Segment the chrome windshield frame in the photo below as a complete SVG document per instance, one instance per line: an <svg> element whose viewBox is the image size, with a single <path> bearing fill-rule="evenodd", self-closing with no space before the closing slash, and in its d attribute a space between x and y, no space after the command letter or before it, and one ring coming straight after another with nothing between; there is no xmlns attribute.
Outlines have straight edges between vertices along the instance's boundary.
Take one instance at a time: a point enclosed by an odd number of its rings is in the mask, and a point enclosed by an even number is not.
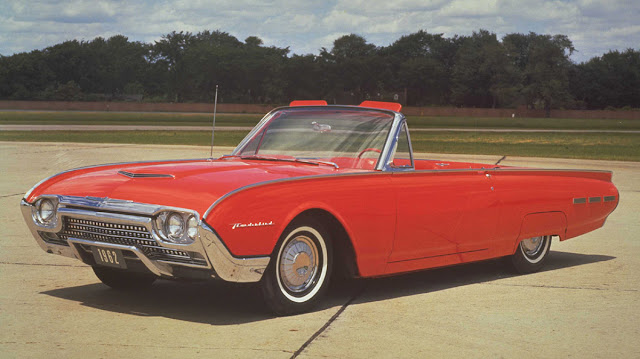
<svg viewBox="0 0 640 359"><path fill-rule="evenodd" d="M287 107L280 107L272 110L265 115L255 126L241 141L234 149L231 154L231 156L238 156L238 154L247 144L255 135L257 133L262 130L263 126L268 122L269 122L272 116L277 112Z"/></svg>
<svg viewBox="0 0 640 359"><path fill-rule="evenodd" d="M409 135L408 125L406 127L406 119L404 115L400 113L395 112L394 120L383 149L381 155L380 159L376 165L375 170L392 172L393 171L400 171L413 170L413 151ZM409 148L412 166L410 167L399 168L391 166L397 147L399 135L403 127L405 127L409 143Z"/></svg>
<svg viewBox="0 0 640 359"><path fill-rule="evenodd" d="M392 114L394 117L382 150L375 167L374 170L379 171L388 171L413 170L413 152L408 130L406 127L407 134L409 141L409 146L411 154L412 164L412 168L396 168L391 166L397 145L399 133L406 124L406 117L401 113L383 109L355 106L337 105L339 106L331 105L329 106L307 106L310 108L318 109L329 108L333 109L340 108L347 109L372 110ZM274 109L265 115L259 122L245 137L236 147L231 154L231 156L238 156L253 137L263 129L264 125L270 121L275 113L282 110L299 107L289 107L287 106Z"/></svg>

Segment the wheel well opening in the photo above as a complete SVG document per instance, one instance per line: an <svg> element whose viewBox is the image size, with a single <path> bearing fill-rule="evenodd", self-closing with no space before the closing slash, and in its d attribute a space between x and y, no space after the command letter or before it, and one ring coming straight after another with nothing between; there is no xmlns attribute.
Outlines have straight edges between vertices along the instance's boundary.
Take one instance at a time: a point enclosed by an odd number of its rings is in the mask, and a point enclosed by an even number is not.
<svg viewBox="0 0 640 359"><path fill-rule="evenodd" d="M350 238L343 226L331 213L321 209L310 209L301 213L294 218L292 222L297 221L306 217L310 217L320 221L330 233L332 240L334 252L334 266L333 270L334 276L341 276L345 278L354 278L359 276L359 272L357 267L355 251Z"/></svg>

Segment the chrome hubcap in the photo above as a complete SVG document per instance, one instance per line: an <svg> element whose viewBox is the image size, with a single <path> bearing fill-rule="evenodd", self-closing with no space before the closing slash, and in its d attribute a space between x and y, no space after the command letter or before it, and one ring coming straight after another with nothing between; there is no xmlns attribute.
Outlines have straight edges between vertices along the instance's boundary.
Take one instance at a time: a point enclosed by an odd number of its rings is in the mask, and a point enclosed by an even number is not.
<svg viewBox="0 0 640 359"><path fill-rule="evenodd" d="M318 251L316 245L309 237L300 235L294 238L288 243L282 252L280 260L280 276L285 287L292 292L301 292L306 290L313 284L313 280L317 272Z"/></svg>
<svg viewBox="0 0 640 359"><path fill-rule="evenodd" d="M520 245L522 249L524 254L529 257L535 257L540 252L543 247L545 237L541 236L539 237L535 237L527 239L521 241Z"/></svg>

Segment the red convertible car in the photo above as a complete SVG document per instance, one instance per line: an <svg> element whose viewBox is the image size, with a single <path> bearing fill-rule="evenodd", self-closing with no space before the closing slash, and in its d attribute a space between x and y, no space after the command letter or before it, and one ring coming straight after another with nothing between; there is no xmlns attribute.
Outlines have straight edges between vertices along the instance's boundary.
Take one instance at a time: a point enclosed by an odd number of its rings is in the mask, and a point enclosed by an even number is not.
<svg viewBox="0 0 640 359"><path fill-rule="evenodd" d="M309 310L327 289L331 276L346 274L357 277L377 277L506 256L519 273L537 272L545 262L552 238L569 239L601 227L618 204L619 196L610 172L590 170L554 170L508 167L499 165L414 159L407 123L399 104L367 101L359 106L328 106L323 101L293 101L289 107L277 108L266 115L229 156L202 159L101 165L62 172L37 184L21 201L23 215L35 239L46 252L78 259L91 266L99 279L108 286L119 289L144 287L158 278L184 278L219 279L231 282L260 282L266 304L277 314L291 314Z"/></svg>

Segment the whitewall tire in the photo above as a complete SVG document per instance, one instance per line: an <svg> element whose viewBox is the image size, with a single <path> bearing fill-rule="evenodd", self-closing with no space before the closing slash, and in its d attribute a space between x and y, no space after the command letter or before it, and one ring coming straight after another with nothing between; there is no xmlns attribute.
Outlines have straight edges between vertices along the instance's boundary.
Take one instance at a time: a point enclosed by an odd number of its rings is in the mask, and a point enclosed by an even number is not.
<svg viewBox="0 0 640 359"><path fill-rule="evenodd" d="M332 244L328 233L321 223L311 218L306 219L295 222L287 228L272 255L272 259L263 277L261 285L266 304L275 313L279 315L289 315L307 311L313 307L327 290L331 274L333 261Z"/></svg>
<svg viewBox="0 0 640 359"><path fill-rule="evenodd" d="M550 250L551 236L541 236L525 239L519 243L515 253L510 258L510 262L516 271L522 274L537 272L542 268Z"/></svg>

